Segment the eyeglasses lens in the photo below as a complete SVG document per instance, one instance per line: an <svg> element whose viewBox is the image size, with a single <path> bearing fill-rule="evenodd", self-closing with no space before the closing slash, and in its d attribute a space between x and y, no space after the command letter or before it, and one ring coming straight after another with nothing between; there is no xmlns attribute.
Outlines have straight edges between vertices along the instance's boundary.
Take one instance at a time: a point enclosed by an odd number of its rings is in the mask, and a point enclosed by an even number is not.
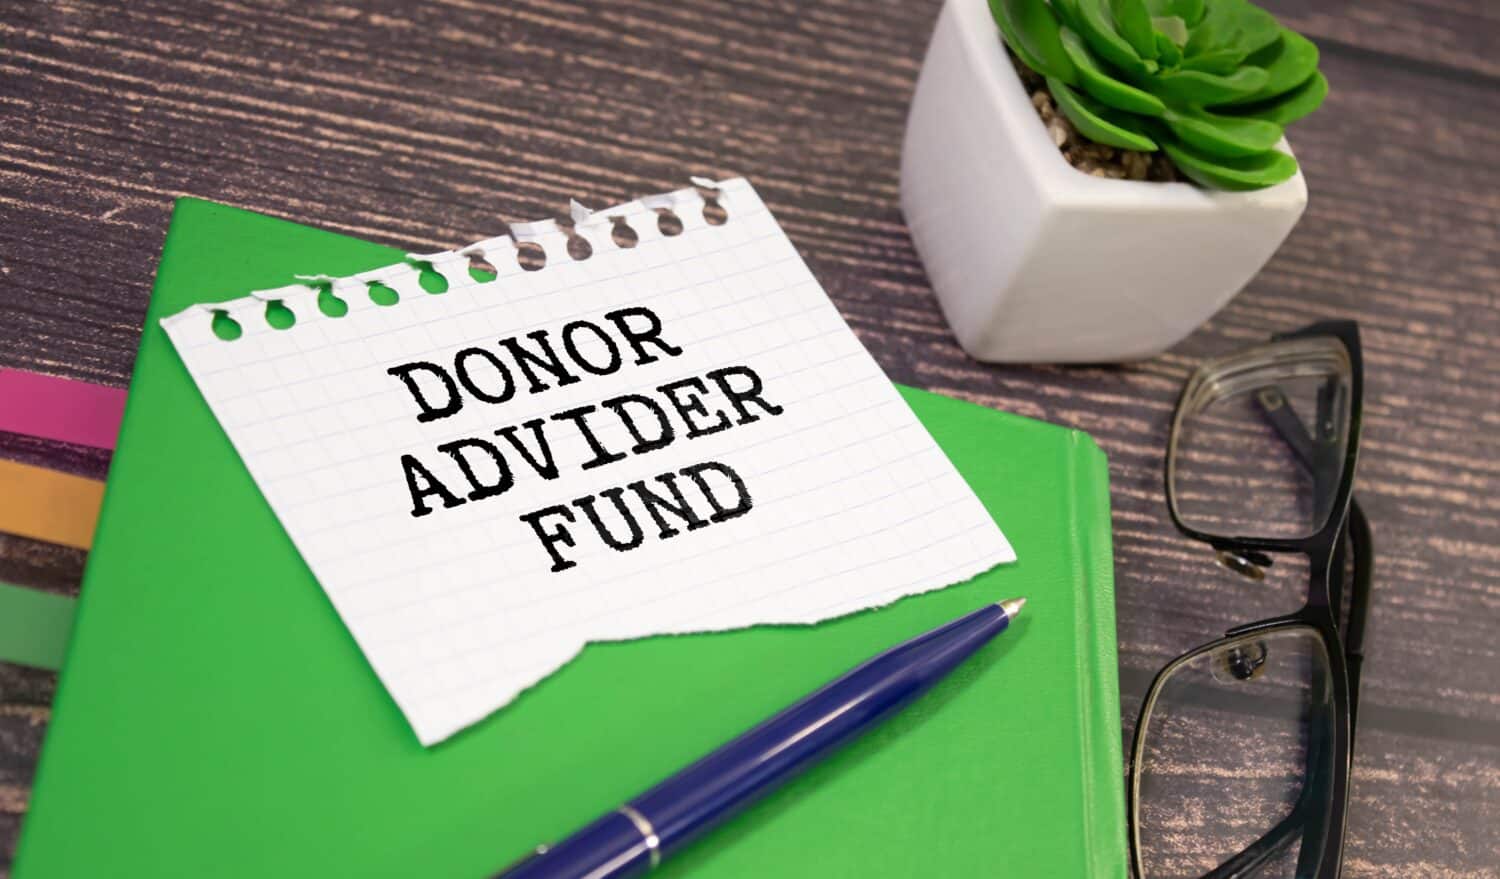
<svg viewBox="0 0 1500 879"><path fill-rule="evenodd" d="M1189 528L1215 536L1292 539L1315 534L1329 519L1342 473L1350 429L1350 369L1346 352L1335 338L1315 338L1276 343L1206 368L1188 385L1169 452L1170 494L1180 520Z"/></svg>
<svg viewBox="0 0 1500 879"><path fill-rule="evenodd" d="M1141 879L1196 879L1235 858L1242 860L1236 875L1278 879L1302 876L1317 863L1327 819L1334 725L1331 673L1326 651L1316 629L1296 626L1245 636L1187 657L1172 668L1151 697L1137 761L1136 833L1143 872Z"/></svg>

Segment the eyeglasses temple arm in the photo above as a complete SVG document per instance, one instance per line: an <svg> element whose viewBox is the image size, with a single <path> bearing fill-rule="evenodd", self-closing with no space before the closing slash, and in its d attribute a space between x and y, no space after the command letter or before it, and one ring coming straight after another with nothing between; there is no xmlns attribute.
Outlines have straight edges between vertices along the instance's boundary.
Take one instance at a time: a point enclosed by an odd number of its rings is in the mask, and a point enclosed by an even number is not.
<svg viewBox="0 0 1500 879"><path fill-rule="evenodd" d="M1362 665L1362 645L1373 575L1373 544L1370 526L1357 500L1351 496L1348 530L1350 547L1354 556L1353 579L1347 628L1342 632L1350 683L1351 731L1357 714L1360 672ZM1280 405L1270 406L1260 393L1255 396L1263 411L1264 416L1314 479L1318 490L1322 488L1317 482L1318 470L1314 464L1315 442L1283 393L1275 385L1261 389L1275 391ZM1319 425L1325 424L1332 410L1333 398L1331 394L1319 392ZM1335 571L1342 571L1343 557L1341 545L1335 561ZM1339 609L1335 600L1334 610L1337 619Z"/></svg>
<svg viewBox="0 0 1500 879"><path fill-rule="evenodd" d="M1305 783L1291 811L1276 826L1204 876L1203 879L1250 879L1263 864L1310 829L1323 833L1327 829L1312 823L1314 807L1327 803L1326 787L1331 781L1331 767L1325 759L1326 741L1321 738L1309 744L1306 762ZM1310 868L1315 866L1323 851L1322 838L1305 839L1299 855L1297 877L1311 875ZM1318 717L1311 718L1309 729L1326 729L1328 705L1322 682L1315 682L1313 703Z"/></svg>
<svg viewBox="0 0 1500 879"><path fill-rule="evenodd" d="M1319 506L1315 511L1315 520L1326 521L1329 505L1333 499L1333 487L1341 472L1340 451L1332 418L1337 406L1340 389L1336 379L1330 379L1319 389L1315 427L1317 435L1310 434L1285 393L1278 385L1267 385L1253 396L1263 414L1313 480L1313 497Z"/></svg>
<svg viewBox="0 0 1500 879"><path fill-rule="evenodd" d="M1348 622L1342 635L1349 683L1350 723L1350 737L1352 745L1357 720L1363 652L1362 646L1373 578L1373 539L1369 523L1358 502L1351 498L1348 530L1350 546L1354 557Z"/></svg>
<svg viewBox="0 0 1500 879"><path fill-rule="evenodd" d="M1303 832L1303 842L1298 855L1296 876L1310 876L1316 875L1324 854L1329 831L1329 813L1332 803L1332 786L1334 775L1331 734L1334 728L1332 717L1333 705L1325 677L1315 675L1313 681L1313 716L1309 718L1309 732L1327 731L1308 747L1305 777L1307 781L1299 797L1298 806ZM1318 806L1324 810L1321 816L1311 811Z"/></svg>

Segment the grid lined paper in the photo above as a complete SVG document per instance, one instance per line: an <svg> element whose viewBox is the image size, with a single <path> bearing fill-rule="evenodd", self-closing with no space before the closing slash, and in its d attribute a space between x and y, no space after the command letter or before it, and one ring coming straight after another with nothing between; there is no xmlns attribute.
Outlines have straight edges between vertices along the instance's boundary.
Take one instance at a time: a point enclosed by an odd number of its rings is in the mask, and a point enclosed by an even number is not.
<svg viewBox="0 0 1500 879"><path fill-rule="evenodd" d="M569 233L551 221L513 226L511 235L344 278L321 279L181 312L161 322L261 490L423 744L434 744L491 713L568 661L588 642L779 623L811 623L964 580L1015 557L1007 540L847 326L749 183L737 177L714 186L727 220L710 224L701 193L692 188L591 213L576 208L573 234L589 245L586 259L569 256ZM424 421L413 391L389 369L420 360L443 368L463 401L458 412ZM529 333L543 333L569 382L532 363L543 390L532 391L523 366L498 340L510 338L542 357L546 353ZM628 403L637 431L602 403L629 394L646 397L664 416ZM420 369L411 374L436 408L451 398L440 377ZM546 267L526 272L516 254L528 242L545 251ZM632 548L612 548L599 529L627 545L634 533L610 497L618 497L640 527ZM214 310L237 323L242 335L227 342L212 330ZM423 262L447 280L448 290L432 294L419 282ZM499 276L478 282L469 271L471 254L482 255ZM452 454L437 447L474 438L497 448L504 464L474 444ZM266 322L267 309L289 309L296 323L280 330ZM509 428L538 461L556 468L537 467L497 432ZM465 348L469 379L489 402L458 380L454 361ZM319 307L319 295L347 303L347 314L334 318ZM400 301L385 306L372 299L371 283L394 290ZM652 513L636 484L673 503ZM417 496L437 482L460 503L446 507L440 494ZM680 218L680 234L662 232L661 210ZM634 247L614 243L619 222L635 232ZM598 457L585 430L616 460L584 468ZM486 497L478 486L499 486L503 465L511 485ZM562 331L576 321L599 327L577 329L567 350ZM403 455L428 473L409 483ZM658 442L662 416L675 434L670 444ZM576 502L590 497L599 524ZM712 373L742 367L717 385ZM589 405L581 417L553 417Z"/></svg>

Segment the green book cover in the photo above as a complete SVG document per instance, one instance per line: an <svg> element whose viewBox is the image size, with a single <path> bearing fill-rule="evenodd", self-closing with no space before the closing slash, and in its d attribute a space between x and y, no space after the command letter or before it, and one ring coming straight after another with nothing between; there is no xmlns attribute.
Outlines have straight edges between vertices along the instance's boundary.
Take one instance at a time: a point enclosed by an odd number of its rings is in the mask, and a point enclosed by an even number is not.
<svg viewBox="0 0 1500 879"><path fill-rule="evenodd" d="M178 203L162 257L70 648L14 870L18 879L76 876L484 876L593 819L873 654L995 600L1023 594L1030 602L1015 626L916 704L660 868L658 875L706 877L1046 876L1121 879L1127 875L1107 474L1104 456L1085 434L906 388L905 398L1014 544L1019 559L968 582L825 623L598 644L497 714L433 749L420 746L255 486L157 321L187 306L291 282L298 272L354 273L402 258L389 248L202 201Z"/></svg>

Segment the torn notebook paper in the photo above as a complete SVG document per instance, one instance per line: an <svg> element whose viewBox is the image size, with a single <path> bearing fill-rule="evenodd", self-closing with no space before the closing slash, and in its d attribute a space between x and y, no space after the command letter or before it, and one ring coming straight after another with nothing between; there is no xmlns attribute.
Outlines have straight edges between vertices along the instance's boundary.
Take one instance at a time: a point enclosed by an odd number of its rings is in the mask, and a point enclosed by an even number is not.
<svg viewBox="0 0 1500 879"><path fill-rule="evenodd" d="M193 377L280 521L424 745L434 743L491 713L568 661L588 642L779 623L810 623L964 580L1015 557L1004 536L850 330L749 184L736 179L656 197L592 213L575 206L571 231L549 222L513 226L511 235L345 277L308 276L303 283L181 312L162 321Z"/></svg>

